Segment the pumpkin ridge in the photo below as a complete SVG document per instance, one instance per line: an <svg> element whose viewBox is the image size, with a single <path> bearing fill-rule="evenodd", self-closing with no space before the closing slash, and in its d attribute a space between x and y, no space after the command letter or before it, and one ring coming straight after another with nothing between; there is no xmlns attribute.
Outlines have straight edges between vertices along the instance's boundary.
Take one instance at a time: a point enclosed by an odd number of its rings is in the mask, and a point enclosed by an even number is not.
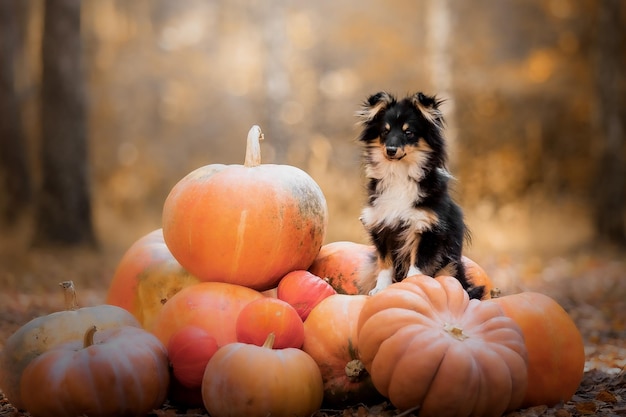
<svg viewBox="0 0 626 417"><path fill-rule="evenodd" d="M420 356L419 363L423 365L422 357L428 357L428 363L431 369L430 373L431 377L427 379L419 378L419 386L425 388L417 395L411 396L417 404L423 404L428 394L428 387L430 387L438 374L445 359L450 346L450 341L438 337L438 331L422 326L416 325L419 330L411 329L415 334L407 345L412 347L413 341L423 339L425 334L434 341L428 345L428 352L420 352ZM389 386L393 380L400 379L406 371L407 367L403 366L401 361L394 366L394 370L390 380L384 385ZM432 361L432 354L438 355L438 360ZM433 362L436 362L436 366L432 367ZM409 359L405 362L412 362ZM407 330L406 333L412 333ZM401 357L400 354L395 357ZM403 350L405 352L410 349ZM410 351L416 350L412 348ZM375 372L373 368L371 372ZM388 395L391 396L391 391Z"/></svg>
<svg viewBox="0 0 626 417"><path fill-rule="evenodd" d="M239 267L241 257L243 250L245 240L244 239L246 228L246 222L248 215L249 210L244 208L241 212L237 226L234 251L231 267L230 276L234 276L236 272Z"/></svg>

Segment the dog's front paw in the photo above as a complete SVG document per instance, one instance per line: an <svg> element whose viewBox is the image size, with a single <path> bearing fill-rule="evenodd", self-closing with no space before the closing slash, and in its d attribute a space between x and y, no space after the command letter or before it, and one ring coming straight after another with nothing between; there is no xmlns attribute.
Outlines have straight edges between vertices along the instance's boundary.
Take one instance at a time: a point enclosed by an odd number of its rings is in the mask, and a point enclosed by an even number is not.
<svg viewBox="0 0 626 417"><path fill-rule="evenodd" d="M393 274L391 269L385 269L380 271L377 277L376 282L376 286L367 294L373 295L383 290L393 283Z"/></svg>
<svg viewBox="0 0 626 417"><path fill-rule="evenodd" d="M373 288L373 289L369 291L368 295L371 296L375 295L376 294L382 290L383 289L381 289L377 287Z"/></svg>

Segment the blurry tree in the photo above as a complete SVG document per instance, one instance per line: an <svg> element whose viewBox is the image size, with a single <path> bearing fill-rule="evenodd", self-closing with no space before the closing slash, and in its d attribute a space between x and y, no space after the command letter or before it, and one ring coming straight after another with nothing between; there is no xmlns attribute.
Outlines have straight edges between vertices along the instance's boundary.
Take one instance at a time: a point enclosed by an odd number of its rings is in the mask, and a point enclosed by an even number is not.
<svg viewBox="0 0 626 417"><path fill-rule="evenodd" d="M89 178L89 167L87 155L87 137L84 76L81 63L82 57L80 26L81 0L56 0L45 3L44 27L42 50L43 67L41 108L42 142L40 153L42 181L37 200L34 244L94 244L95 238L92 223Z"/></svg>
<svg viewBox="0 0 626 417"><path fill-rule="evenodd" d="M593 184L595 197L593 201L594 221L598 237L613 243L626 244L626 226L625 222L626 204L626 171L625 144L626 126L624 126L624 110L626 103L624 96L626 89L623 83L626 67L624 57L624 40L625 34L621 20L623 13L623 0L605 0L600 3L595 77L598 95L597 122L601 140L597 141L598 145L596 157L597 171Z"/></svg>
<svg viewBox="0 0 626 417"><path fill-rule="evenodd" d="M5 0L0 2L0 150L0 185L4 192L0 201L0 220L10 223L14 221L23 209L29 204L31 197L31 178L29 174L25 145L25 139L19 111L19 100L15 86L15 64L19 55L21 46L17 18L21 0Z"/></svg>

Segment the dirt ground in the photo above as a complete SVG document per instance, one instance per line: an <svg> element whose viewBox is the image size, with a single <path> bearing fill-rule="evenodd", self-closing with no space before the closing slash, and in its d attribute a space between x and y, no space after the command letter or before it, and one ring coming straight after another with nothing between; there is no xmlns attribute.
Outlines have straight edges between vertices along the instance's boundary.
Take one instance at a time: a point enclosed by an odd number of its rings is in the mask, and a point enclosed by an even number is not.
<svg viewBox="0 0 626 417"><path fill-rule="evenodd" d="M509 413L508 416L626 416L626 257L619 251L586 249L567 256L543 258L539 256L486 256L476 259L505 293L527 290L540 291L556 299L572 316L584 338L587 358L585 375L578 391L569 402L552 407L536 407ZM13 332L32 318L61 309L64 302L57 283L73 279L78 289L79 304L83 306L96 305L103 302L108 284L116 265L124 251L123 247L94 250L44 249L24 248L24 242L7 239L0 238L0 350ZM387 402L372 406L358 406L340 410L322 409L315 413L315 417L381 416L418 415L416 410L400 413ZM162 408L153 412L152 416L200 416L207 415L203 408L186 409L166 403ZM0 396L0 417L28 416L28 414L15 410L4 396Z"/></svg>

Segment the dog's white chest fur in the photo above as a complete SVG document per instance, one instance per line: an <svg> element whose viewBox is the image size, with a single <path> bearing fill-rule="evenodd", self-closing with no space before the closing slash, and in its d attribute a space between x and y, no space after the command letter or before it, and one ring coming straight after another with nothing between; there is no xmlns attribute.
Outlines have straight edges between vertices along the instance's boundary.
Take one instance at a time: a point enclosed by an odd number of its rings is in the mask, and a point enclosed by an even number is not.
<svg viewBox="0 0 626 417"><path fill-rule="evenodd" d="M365 227L369 230L382 227L387 227L403 223L411 224L411 229L419 233L432 225L433 213L415 208L421 198L419 182L423 175L421 164L417 161L388 161L383 158L374 165L369 165L366 169L366 176L378 180L375 193L377 197L363 209L361 219ZM408 158L413 159L410 154Z"/></svg>

